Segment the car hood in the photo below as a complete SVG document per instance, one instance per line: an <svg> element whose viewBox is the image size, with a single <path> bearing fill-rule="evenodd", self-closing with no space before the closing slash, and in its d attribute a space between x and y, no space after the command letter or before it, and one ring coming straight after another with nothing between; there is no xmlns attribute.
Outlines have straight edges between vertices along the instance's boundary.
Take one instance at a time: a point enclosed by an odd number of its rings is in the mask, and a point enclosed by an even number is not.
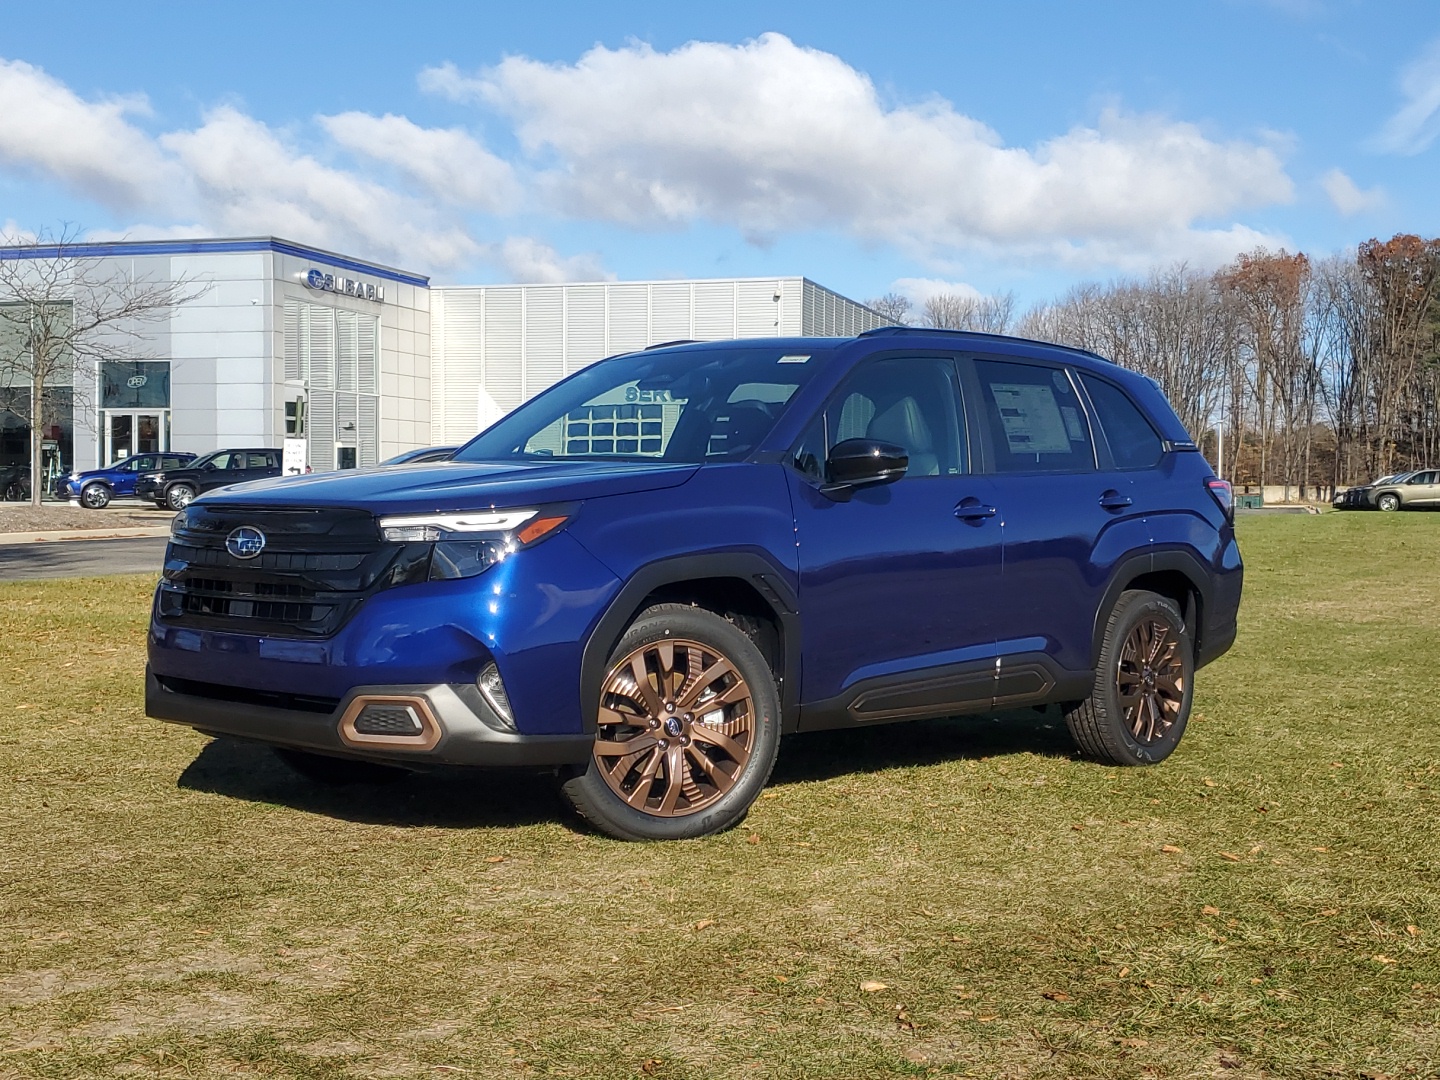
<svg viewBox="0 0 1440 1080"><path fill-rule="evenodd" d="M234 485L201 496L204 502L271 506L363 508L379 513L440 511L528 505L534 503L567 501L668 488L684 483L699 468L698 464L586 461L444 462L273 478Z"/></svg>

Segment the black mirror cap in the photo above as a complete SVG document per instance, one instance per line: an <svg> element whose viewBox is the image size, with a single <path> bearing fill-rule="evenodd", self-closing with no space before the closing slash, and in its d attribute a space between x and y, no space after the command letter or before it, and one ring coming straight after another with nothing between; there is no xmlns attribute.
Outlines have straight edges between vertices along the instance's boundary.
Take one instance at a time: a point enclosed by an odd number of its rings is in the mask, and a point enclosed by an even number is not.
<svg viewBox="0 0 1440 1080"><path fill-rule="evenodd" d="M840 488L892 482L904 476L908 468L909 460L906 449L895 444L868 438L854 438L837 443L830 452L826 464L826 473L829 487Z"/></svg>

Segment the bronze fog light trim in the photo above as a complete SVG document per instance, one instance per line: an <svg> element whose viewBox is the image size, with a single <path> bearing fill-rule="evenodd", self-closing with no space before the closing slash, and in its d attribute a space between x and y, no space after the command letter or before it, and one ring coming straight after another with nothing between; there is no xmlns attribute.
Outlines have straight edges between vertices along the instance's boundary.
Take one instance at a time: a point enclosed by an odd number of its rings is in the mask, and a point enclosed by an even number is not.
<svg viewBox="0 0 1440 1080"><path fill-rule="evenodd" d="M381 747L422 752L432 750L443 736L443 729L426 699L416 696L362 695L355 698L346 709L340 720L338 728L341 739L348 745L359 747ZM411 708L421 724L421 731L415 735L370 734L356 731L356 722L367 707L373 705L401 706Z"/></svg>

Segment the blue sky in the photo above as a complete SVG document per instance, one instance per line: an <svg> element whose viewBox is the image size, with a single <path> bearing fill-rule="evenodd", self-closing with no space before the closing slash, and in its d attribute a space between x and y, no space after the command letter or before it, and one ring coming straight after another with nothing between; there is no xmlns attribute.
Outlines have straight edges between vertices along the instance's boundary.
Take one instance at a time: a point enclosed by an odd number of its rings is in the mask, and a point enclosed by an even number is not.
<svg viewBox="0 0 1440 1080"><path fill-rule="evenodd" d="M868 4L646 3L270 4L9 5L0 27L0 219L12 233L74 223L97 237L279 234L459 282L803 274L854 297L941 289L1014 290L1023 302L1044 299L1083 279L1103 279L1182 259L1207 268L1258 245L1327 254L1371 236L1440 233L1440 5L1431 0L1213 0Z"/></svg>

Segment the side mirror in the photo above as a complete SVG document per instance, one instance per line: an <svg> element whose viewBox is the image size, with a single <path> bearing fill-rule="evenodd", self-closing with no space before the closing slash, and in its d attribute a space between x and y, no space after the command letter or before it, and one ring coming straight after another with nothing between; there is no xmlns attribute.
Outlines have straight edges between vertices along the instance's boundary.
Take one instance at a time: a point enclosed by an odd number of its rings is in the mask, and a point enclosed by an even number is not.
<svg viewBox="0 0 1440 1080"><path fill-rule="evenodd" d="M856 438L843 441L835 445L826 460L826 472L827 482L822 490L828 493L874 484L890 483L904 476L908 468L909 460L907 451L898 445L869 438Z"/></svg>

